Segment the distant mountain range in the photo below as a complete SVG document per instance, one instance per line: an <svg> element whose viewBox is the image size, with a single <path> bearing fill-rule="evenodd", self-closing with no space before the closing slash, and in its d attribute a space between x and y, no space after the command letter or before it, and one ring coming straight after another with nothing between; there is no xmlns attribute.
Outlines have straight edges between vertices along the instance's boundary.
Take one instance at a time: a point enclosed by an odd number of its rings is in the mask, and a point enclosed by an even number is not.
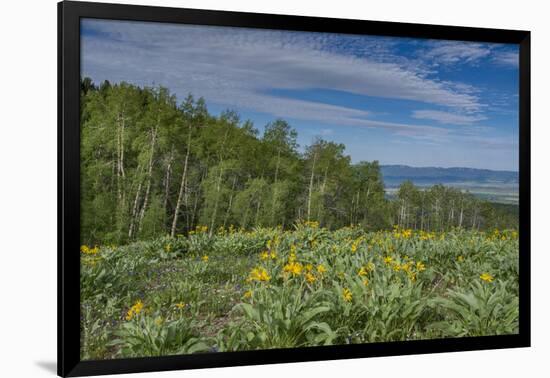
<svg viewBox="0 0 550 378"><path fill-rule="evenodd" d="M381 170L386 187L395 187L400 185L403 181L410 180L418 186L430 186L436 184L442 184L452 186L458 185L459 186L476 184L482 186L497 186L503 184L508 187L518 186L519 178L518 172L510 171L499 171L484 169L480 169L456 167L451 168L429 167L414 167L403 165L382 165Z"/></svg>

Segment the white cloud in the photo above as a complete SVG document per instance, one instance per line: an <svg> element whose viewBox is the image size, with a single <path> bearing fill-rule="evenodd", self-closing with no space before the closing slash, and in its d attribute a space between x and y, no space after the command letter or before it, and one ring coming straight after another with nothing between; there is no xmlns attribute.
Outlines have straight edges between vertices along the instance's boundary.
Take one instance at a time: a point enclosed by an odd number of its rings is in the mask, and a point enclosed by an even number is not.
<svg viewBox="0 0 550 378"><path fill-rule="evenodd" d="M369 96L418 101L468 112L478 111L483 107L476 93L466 86L430 79L424 71L414 65L406 65L398 59L392 62L385 53L380 60L334 51L332 35L320 33L300 33L245 29L212 27L85 20L85 26L108 34L110 38L83 37L83 74L98 80L108 78L114 81L126 80L141 85L161 84L169 87L181 97L190 92L220 106L267 113L275 116L331 122L368 117L368 112L347 108L269 95L268 89L305 90L321 88ZM373 46L377 43L375 38L371 41Z"/></svg>
<svg viewBox="0 0 550 378"><path fill-rule="evenodd" d="M470 125L476 122L485 120L488 118L480 114L462 114L450 112L441 111L437 110L416 110L412 112L412 117L418 119L432 120L442 124L453 125Z"/></svg>
<svg viewBox="0 0 550 378"><path fill-rule="evenodd" d="M494 55L493 60L496 63L503 66L507 66L512 68L516 68L519 67L519 53L516 51L503 51Z"/></svg>
<svg viewBox="0 0 550 378"><path fill-rule="evenodd" d="M484 44L469 42L447 41L438 41L433 43L433 47L427 51L423 51L423 58L437 64L469 63L473 63L490 55L491 53L491 48Z"/></svg>

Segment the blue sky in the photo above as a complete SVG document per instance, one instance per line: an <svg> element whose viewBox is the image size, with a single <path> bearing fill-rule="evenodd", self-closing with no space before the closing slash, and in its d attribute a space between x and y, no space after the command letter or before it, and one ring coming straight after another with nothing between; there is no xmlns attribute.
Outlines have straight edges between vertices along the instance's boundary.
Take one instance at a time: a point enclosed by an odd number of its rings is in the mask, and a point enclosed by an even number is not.
<svg viewBox="0 0 550 378"><path fill-rule="evenodd" d="M168 87L181 102L188 93L204 97L210 111L217 114L226 108L236 110L243 120L250 119L261 132L266 123L277 118L284 118L297 130L301 147L308 145L317 136L344 144L353 162L378 160L383 164L404 164L416 166L464 167L510 170L518 170L518 47L514 45L287 31L84 19L81 23L81 73L95 81L128 82L143 86L162 85Z"/></svg>

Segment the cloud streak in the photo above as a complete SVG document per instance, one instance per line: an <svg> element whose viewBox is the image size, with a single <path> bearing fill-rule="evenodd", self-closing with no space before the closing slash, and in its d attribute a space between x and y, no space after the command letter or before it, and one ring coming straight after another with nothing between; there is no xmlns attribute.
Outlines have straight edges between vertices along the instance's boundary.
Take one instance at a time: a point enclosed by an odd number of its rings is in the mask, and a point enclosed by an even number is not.
<svg viewBox="0 0 550 378"><path fill-rule="evenodd" d="M414 110L411 116L416 119L432 120L442 124L453 125L471 125L477 122L482 121L487 119L487 117L483 115L479 114L463 114L448 112L437 110Z"/></svg>
<svg viewBox="0 0 550 378"><path fill-rule="evenodd" d="M229 33L227 28L165 25L156 25L152 29L149 24L140 23L85 20L84 29L93 32L83 38L82 48L85 59L83 63L84 74L102 78L110 77L119 81L125 80L143 85L159 84L166 85L179 94L191 92L223 106L267 113L276 116L328 121L332 122L349 118L368 117L368 112L316 103L309 101L279 98L265 93L267 89L283 89L290 90L324 88L366 96L415 101L446 107L466 112L478 112L482 107L478 97L464 85L429 79L424 71L398 61L390 62L386 54L379 59L348 53L334 52L332 35L320 33L298 33L273 31L232 29ZM375 37L370 44L378 42Z"/></svg>

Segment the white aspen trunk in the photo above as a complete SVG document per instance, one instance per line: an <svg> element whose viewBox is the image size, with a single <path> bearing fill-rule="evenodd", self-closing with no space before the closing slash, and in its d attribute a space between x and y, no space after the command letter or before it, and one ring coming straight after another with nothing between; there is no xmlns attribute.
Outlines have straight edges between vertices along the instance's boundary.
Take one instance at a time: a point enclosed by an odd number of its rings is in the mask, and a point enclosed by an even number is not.
<svg viewBox="0 0 550 378"><path fill-rule="evenodd" d="M117 119L117 124L118 124L116 136L117 142L117 154L116 158L117 158L116 166L117 188L117 197L119 201L119 206L122 200L121 166L121 144L120 121L120 114Z"/></svg>
<svg viewBox="0 0 550 378"><path fill-rule="evenodd" d="M280 163L280 156L281 150L279 147L277 157L276 171L275 169L274 183L276 183L278 179L278 174Z"/></svg>
<svg viewBox="0 0 550 378"><path fill-rule="evenodd" d="M155 148L157 131L160 121L159 119L155 128L152 132L151 150L150 155L148 166L147 184L145 193L144 200L140 213L138 225L138 232L141 232L142 228L142 223L144 216L146 208L147 208L150 191L152 179L152 172L154 157L154 152ZM159 118L160 120L160 115Z"/></svg>
<svg viewBox="0 0 550 378"><path fill-rule="evenodd" d="M314 156L310 179L308 195L307 212L307 220L310 221L311 207L311 201L313 186L314 174L316 159L317 155L318 154L314 153Z"/></svg>
<svg viewBox="0 0 550 378"><path fill-rule="evenodd" d="M236 182L236 176L233 176L232 189L229 200L229 202L225 217L224 216L223 226L225 229L226 224L230 214L230 212L232 208L232 204Z"/></svg>
<svg viewBox="0 0 550 378"><path fill-rule="evenodd" d="M325 201L325 196L324 198L326 188L327 180L327 175L328 167L325 169L323 182L321 186L321 201L319 201L317 209L317 220L322 224L324 221L323 217L324 213L322 210L323 210Z"/></svg>
<svg viewBox="0 0 550 378"><path fill-rule="evenodd" d="M174 157L173 148L172 150L169 157L169 158L166 170L164 182L165 188L163 207L167 211L169 192L171 175L173 158Z"/></svg>
<svg viewBox="0 0 550 378"><path fill-rule="evenodd" d="M191 224L195 224L196 217L198 206L198 201L200 197L200 190L199 188L199 192L195 194L193 208L191 218ZM189 225L188 228L190 228Z"/></svg>
<svg viewBox="0 0 550 378"><path fill-rule="evenodd" d="M120 169L122 178L125 178L124 161L124 141L125 123L125 119L126 118L122 117L121 128L121 140L120 163Z"/></svg>
<svg viewBox="0 0 550 378"><path fill-rule="evenodd" d="M171 167L171 162L169 162L166 171L164 183L165 185L165 189L163 205L164 209L166 209L168 205L169 190L170 184L171 175L171 171L172 165Z"/></svg>
<svg viewBox="0 0 550 378"><path fill-rule="evenodd" d="M219 201L219 195L221 188L221 183L223 175L223 169L222 165L223 161L221 161L219 166L220 172L218 179L216 190L216 199L214 204L214 208L211 220L211 223L209 231L209 236L212 236L213 230L215 224L215 220L217 216L217 213Z"/></svg>
<svg viewBox="0 0 550 378"><path fill-rule="evenodd" d="M272 226L275 226L275 205L276 201L275 192L273 188L272 194L271 216L271 220ZM281 151L279 147L278 151L276 168L274 178L274 184L276 184L278 179L278 174L280 162L280 153ZM275 185L272 187L275 188Z"/></svg>
<svg viewBox="0 0 550 378"><path fill-rule="evenodd" d="M360 195L361 189L360 187L357 191L355 205L354 213L355 217L355 222L357 222L359 217L360 205Z"/></svg>
<svg viewBox="0 0 550 378"><path fill-rule="evenodd" d="M126 211L125 184L124 157L124 135L125 121L124 114L118 116L117 121L118 125L117 130L117 190L118 206L117 211L119 216L117 220L122 220L123 215ZM118 231L122 231L122 227L124 226L121 221L117 226Z"/></svg>
<svg viewBox="0 0 550 378"><path fill-rule="evenodd" d="M421 208L421 230L424 230L424 208L422 203Z"/></svg>
<svg viewBox="0 0 550 378"><path fill-rule="evenodd" d="M370 183L367 188L367 192L365 196L365 207L363 211L363 226L367 225L366 224L367 216L369 208L368 205L368 200L370 193Z"/></svg>
<svg viewBox="0 0 550 378"><path fill-rule="evenodd" d="M186 155L184 161L184 167L181 180L175 209L171 229L171 233L169 234L174 238L176 229L178 217L183 195L185 188L186 178L188 166L188 162L190 153L191 135L191 122L189 124L187 147Z"/></svg>
<svg viewBox="0 0 550 378"><path fill-rule="evenodd" d="M401 225L402 227L406 227L406 202L407 201L403 200L402 205L402 220Z"/></svg>
<svg viewBox="0 0 550 378"><path fill-rule="evenodd" d="M255 224L257 227L258 223L259 212L261 204L261 200L259 198L258 201L256 208L255 220Z"/></svg>
<svg viewBox="0 0 550 378"><path fill-rule="evenodd" d="M129 230L128 234L128 238L131 239L133 235L135 220L136 215L137 217L139 199L141 194L141 191L142 183L140 178L139 182L135 197L131 215L130 222ZM138 168L138 175L140 174Z"/></svg>

